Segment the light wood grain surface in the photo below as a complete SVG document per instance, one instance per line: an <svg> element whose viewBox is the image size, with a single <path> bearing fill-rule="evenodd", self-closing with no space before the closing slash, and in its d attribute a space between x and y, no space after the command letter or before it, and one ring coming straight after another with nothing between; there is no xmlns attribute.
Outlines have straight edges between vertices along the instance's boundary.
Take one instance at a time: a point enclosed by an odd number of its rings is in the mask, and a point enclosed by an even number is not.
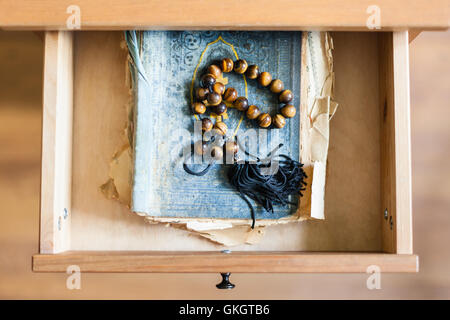
<svg viewBox="0 0 450 320"><path fill-rule="evenodd" d="M47 32L45 36L45 48L43 97L43 126L48 129L42 133L41 193L41 202L40 217L41 222L40 231L40 252L51 253L58 253L70 249L71 193L72 169L72 141L73 107L73 32Z"/></svg>
<svg viewBox="0 0 450 320"><path fill-rule="evenodd" d="M381 272L418 272L418 257L414 255L398 255L379 253L334 253L288 252L284 251L272 252L233 252L226 254L219 252L207 252L157 251L153 252L107 251L69 251L58 255L50 254L33 256L33 270L41 272L66 272L68 265L77 265L82 272L166 272L170 273L183 272L191 273L210 272L227 272L250 273L255 272L288 273L352 273L365 272L369 266L375 265L379 266Z"/></svg>
<svg viewBox="0 0 450 320"><path fill-rule="evenodd" d="M385 252L395 252L403 254L413 253L411 196L411 159L410 126L409 45L409 38L407 34L395 32L392 34L380 35L378 48L381 59L379 67L379 85L380 89L379 108L381 124L380 128L381 150L381 209L385 212L382 221L382 247Z"/></svg>
<svg viewBox="0 0 450 320"><path fill-rule="evenodd" d="M318 29L327 30L368 30L366 23L375 12L379 13L381 28L388 30L403 30L407 27L425 29L448 28L448 2L444 0L377 0L375 10L373 0L276 0L238 0L216 1L210 11L210 0L164 0L103 0L97 1L81 0L8 0L0 0L0 27L14 29L60 30L68 27L66 22L75 11L80 13L81 30L123 30L139 28L144 29L223 29L306 30ZM78 6L74 10L73 5Z"/></svg>
<svg viewBox="0 0 450 320"><path fill-rule="evenodd" d="M233 274L232 281L238 285L234 290L225 292L215 289L214 284L220 281L219 275L211 274L82 274L82 289L78 291L66 290L66 274L35 274L31 272L31 256L38 251L40 158L42 47L41 39L30 33L9 33L1 32L0 37L0 134L0 191L2 202L0 221L0 298L135 298L139 299L210 298L228 299L235 298L370 298L450 298L450 253L447 245L450 241L450 170L447 165L450 154L450 138L448 102L450 65L448 61L450 33L422 33L411 43L410 58L411 74L413 197L414 252L420 256L420 272L416 274L382 274L382 290L366 290L367 275L339 275Z"/></svg>

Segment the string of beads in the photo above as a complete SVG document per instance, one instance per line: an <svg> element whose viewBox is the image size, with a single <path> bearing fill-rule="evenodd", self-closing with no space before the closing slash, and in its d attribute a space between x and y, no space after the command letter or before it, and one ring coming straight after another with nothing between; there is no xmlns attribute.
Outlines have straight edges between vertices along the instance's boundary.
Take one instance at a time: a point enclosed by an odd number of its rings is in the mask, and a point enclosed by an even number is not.
<svg viewBox="0 0 450 320"><path fill-rule="evenodd" d="M243 59L234 61L229 58L225 58L216 64L209 65L205 74L203 74L200 80L200 87L195 88L195 97L196 101L192 104L192 109L195 114L202 115L209 109L217 116L215 124L207 117L202 118L202 131L207 132L213 129L220 135L226 135L228 128L226 124L222 121L222 117L227 111L227 104L240 111L245 112L247 118L251 120L256 120L261 128L283 128L286 123L286 118L293 118L296 114L296 110L295 106L291 104L294 97L292 91L284 88L284 83L279 79L272 79L272 75L268 72L260 72L258 65L248 65L247 61ZM278 95L278 99L279 103L284 104L278 113L273 116L267 113L263 113L258 106L250 104L247 98L243 96L239 96L237 90L231 87L227 88L221 81L223 73L228 73L233 71L241 75L245 74L247 78L257 80L262 87L267 87L272 92Z"/></svg>

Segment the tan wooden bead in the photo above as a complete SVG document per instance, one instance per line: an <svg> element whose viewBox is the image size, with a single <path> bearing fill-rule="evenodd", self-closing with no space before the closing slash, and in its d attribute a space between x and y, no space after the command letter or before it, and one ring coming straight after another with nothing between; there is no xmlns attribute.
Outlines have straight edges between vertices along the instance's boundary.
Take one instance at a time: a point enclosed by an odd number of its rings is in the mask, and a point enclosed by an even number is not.
<svg viewBox="0 0 450 320"><path fill-rule="evenodd" d="M196 114L201 114L205 113L206 109L205 105L203 103L199 102L194 102L192 106L193 112Z"/></svg>
<svg viewBox="0 0 450 320"><path fill-rule="evenodd" d="M284 83L279 79L275 79L271 82L270 87L270 91L274 93L279 93L284 90Z"/></svg>
<svg viewBox="0 0 450 320"><path fill-rule="evenodd" d="M212 87L212 91L217 93L221 95L223 95L225 91L225 85L219 82L216 82Z"/></svg>
<svg viewBox="0 0 450 320"><path fill-rule="evenodd" d="M257 118L260 114L261 112L259 108L255 105L250 105L247 110L246 112L247 118L252 120Z"/></svg>
<svg viewBox="0 0 450 320"><path fill-rule="evenodd" d="M232 155L237 153L239 149L239 148L238 144L234 141L227 141L225 144L225 150L227 155Z"/></svg>
<svg viewBox="0 0 450 320"><path fill-rule="evenodd" d="M222 96L219 94L215 92L210 92L207 97L208 104L214 106L215 106L221 103L222 101Z"/></svg>
<svg viewBox="0 0 450 320"><path fill-rule="evenodd" d="M209 88L216 83L216 79L214 75L209 73L204 75L201 78L201 86L204 88Z"/></svg>
<svg viewBox="0 0 450 320"><path fill-rule="evenodd" d="M220 103L216 106L214 106L213 110L215 114L220 116L221 115L227 111L227 105L226 107L225 103L222 102Z"/></svg>
<svg viewBox="0 0 450 320"><path fill-rule="evenodd" d="M194 150L197 155L202 155L206 154L206 153L208 149L208 143L205 141L198 140L194 145Z"/></svg>
<svg viewBox="0 0 450 320"><path fill-rule="evenodd" d="M215 132L216 132L221 135L226 135L228 128L224 121L220 121L215 123L214 128Z"/></svg>
<svg viewBox="0 0 450 320"><path fill-rule="evenodd" d="M247 68L246 75L249 79L256 79L259 75L260 74L259 67L256 65L251 65Z"/></svg>
<svg viewBox="0 0 450 320"><path fill-rule="evenodd" d="M272 77L270 73L268 72L263 72L259 75L258 80L259 84L264 87L268 86L271 82L272 81Z"/></svg>
<svg viewBox="0 0 450 320"><path fill-rule="evenodd" d="M225 58L221 60L221 64L220 64L222 72L227 73L232 71L234 66L234 65L233 61L229 58Z"/></svg>
<svg viewBox="0 0 450 320"><path fill-rule="evenodd" d="M221 68L216 65L212 64L214 65L210 65L207 70L208 73L214 75L216 79L222 76L222 72Z"/></svg>
<svg viewBox="0 0 450 320"><path fill-rule="evenodd" d="M284 103L288 103L292 101L293 99L293 93L289 90L285 90L281 92L279 96L279 102Z"/></svg>
<svg viewBox="0 0 450 320"><path fill-rule="evenodd" d="M223 99L228 102L233 102L237 99L238 95L238 94L237 90L231 87L230 87L226 89L223 95Z"/></svg>
<svg viewBox="0 0 450 320"><path fill-rule="evenodd" d="M240 111L246 111L248 108L248 102L247 98L243 97L239 97L234 101L233 105L235 108L236 109Z"/></svg>
<svg viewBox="0 0 450 320"><path fill-rule="evenodd" d="M203 118L202 121L202 130L203 132L207 132L211 130L213 128L213 124L211 120L208 118Z"/></svg>
<svg viewBox="0 0 450 320"><path fill-rule="evenodd" d="M296 114L296 109L293 105L289 104L286 104L283 108L282 106L281 113L282 115L287 118L293 118Z"/></svg>
<svg viewBox="0 0 450 320"><path fill-rule="evenodd" d="M219 160L223 158L223 148L218 146L213 146L211 150L211 157L216 160Z"/></svg>
<svg viewBox="0 0 450 320"><path fill-rule="evenodd" d="M272 120L270 115L266 113L262 113L258 118L258 122L260 126L260 127L265 128L269 127L271 124Z"/></svg>
<svg viewBox="0 0 450 320"><path fill-rule="evenodd" d="M246 71L248 67L248 65L247 61L243 59L238 59L234 64L234 71L239 74L244 74Z"/></svg>
<svg viewBox="0 0 450 320"><path fill-rule="evenodd" d="M201 101L203 101L207 99L207 96L209 92L210 92L208 88L204 88L201 87L197 88L196 87L195 94L196 98Z"/></svg>
<svg viewBox="0 0 450 320"><path fill-rule="evenodd" d="M282 128L284 127L286 123L286 119L280 114L276 114L273 118L273 123L276 128Z"/></svg>

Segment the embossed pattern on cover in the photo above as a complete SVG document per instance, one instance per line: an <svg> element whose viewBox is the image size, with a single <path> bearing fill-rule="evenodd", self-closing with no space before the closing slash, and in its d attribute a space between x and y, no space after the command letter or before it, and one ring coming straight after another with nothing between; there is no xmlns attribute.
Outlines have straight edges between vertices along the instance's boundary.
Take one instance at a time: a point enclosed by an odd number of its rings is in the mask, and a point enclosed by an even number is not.
<svg viewBox="0 0 450 320"><path fill-rule="evenodd" d="M293 90L297 116L289 120L283 129L257 130L258 147L254 152L263 157L280 142L285 143L280 152L299 160L300 118L299 112L300 96L301 32L233 32L205 31L199 32L159 31L147 31L138 34L136 40L139 50L130 53L134 61L133 75L136 105L135 116L135 134L132 206L133 211L157 217L222 218L247 219L251 217L248 207L228 181L226 175L227 165L217 164L206 176L198 177L187 174L178 158L183 148L194 142L194 117L191 112L192 90L198 83L207 66L215 60L227 57L235 60L239 57L247 60L249 64L257 64L261 71L267 71L284 82L286 89ZM228 81L227 87L236 87L240 96L247 96L250 103L260 106L263 112L275 114L279 107L276 96L266 88L262 88L254 81L233 73L227 73L223 75ZM228 108L226 123L231 135L244 136L248 129L259 129L256 123L246 119L242 112ZM296 204L284 207L276 205L274 214L268 213L260 207L256 207L256 219L277 219L293 214L297 208ZM297 198L293 197L292 202L297 203Z"/></svg>

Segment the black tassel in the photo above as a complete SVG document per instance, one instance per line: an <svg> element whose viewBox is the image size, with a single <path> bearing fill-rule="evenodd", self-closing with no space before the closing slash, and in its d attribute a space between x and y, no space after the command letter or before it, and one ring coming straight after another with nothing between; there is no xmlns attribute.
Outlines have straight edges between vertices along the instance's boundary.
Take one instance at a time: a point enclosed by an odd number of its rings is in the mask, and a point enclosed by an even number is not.
<svg viewBox="0 0 450 320"><path fill-rule="evenodd" d="M266 160L262 160L250 154L244 150L244 153L256 159L256 163L247 161L242 162L238 162L230 166L227 174L230 182L237 190L250 209L252 221L252 230L255 226L256 218L253 206L248 198L249 198L260 204L266 211L273 213L273 205L279 205L296 204L289 202L289 196L298 194L300 197L305 189L307 177L303 169L303 164L290 158L286 155L272 156L276 151L284 145L281 144L267 155ZM206 168L198 172L190 169L186 163L192 155L190 153L183 163L183 167L186 172L193 175L200 176L204 175L214 166L214 161L208 164ZM273 169L277 170L271 174L267 174ZM274 160L275 156L280 159Z"/></svg>
<svg viewBox="0 0 450 320"><path fill-rule="evenodd" d="M269 163L264 163L259 160L255 163L246 162L233 164L228 172L228 177L230 182L239 192L241 196L250 207L252 219L252 228L254 228L256 219L253 207L247 197L260 204L267 211L273 213L273 205L285 205L289 204L289 196L297 194L301 196L305 189L307 177L303 169L303 164L290 158L286 155L279 155L280 160L274 160L271 158ZM275 161L279 162L276 173L266 175L262 173L263 169L267 170L273 166Z"/></svg>

